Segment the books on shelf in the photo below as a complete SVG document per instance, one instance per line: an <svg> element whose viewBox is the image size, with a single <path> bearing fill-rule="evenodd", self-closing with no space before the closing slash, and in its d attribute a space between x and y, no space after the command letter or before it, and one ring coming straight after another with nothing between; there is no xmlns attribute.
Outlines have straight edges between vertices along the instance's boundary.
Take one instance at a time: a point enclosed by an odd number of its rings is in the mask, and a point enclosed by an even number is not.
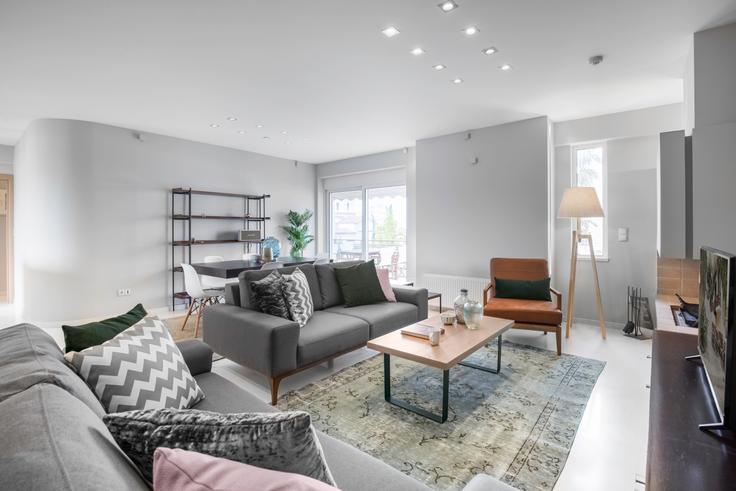
<svg viewBox="0 0 736 491"><path fill-rule="evenodd" d="M437 330L437 328L432 326L427 326L419 324L415 324L408 326L401 329L401 334L412 336L423 339L428 340L431 333ZM444 334L445 332L444 328L440 328L440 334Z"/></svg>

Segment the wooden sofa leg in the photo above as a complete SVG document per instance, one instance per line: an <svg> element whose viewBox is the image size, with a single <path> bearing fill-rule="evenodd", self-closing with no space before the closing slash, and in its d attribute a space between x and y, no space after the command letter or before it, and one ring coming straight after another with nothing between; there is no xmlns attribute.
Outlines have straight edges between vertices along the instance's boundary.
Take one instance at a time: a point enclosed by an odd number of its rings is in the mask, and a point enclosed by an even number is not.
<svg viewBox="0 0 736 491"><path fill-rule="evenodd" d="M270 380L271 394L271 405L276 406L277 404L279 386L281 381L281 378L271 378Z"/></svg>
<svg viewBox="0 0 736 491"><path fill-rule="evenodd" d="M557 353L559 357L561 354L561 341L562 331L561 326L557 326L555 331L556 337L556 341Z"/></svg>

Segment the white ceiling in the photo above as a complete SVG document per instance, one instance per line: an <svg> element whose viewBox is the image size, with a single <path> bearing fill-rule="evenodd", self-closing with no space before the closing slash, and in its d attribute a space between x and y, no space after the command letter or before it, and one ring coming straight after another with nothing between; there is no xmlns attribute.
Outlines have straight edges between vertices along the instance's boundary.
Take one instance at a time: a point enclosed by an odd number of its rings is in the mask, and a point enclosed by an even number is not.
<svg viewBox="0 0 736 491"><path fill-rule="evenodd" d="M0 143L14 144L32 119L50 117L89 120L310 162L320 162L413 145L414 140L541 115L563 120L682 101L682 69L695 31L736 20L736 0L456 0L462 7L446 15L437 8L438 0L374 0L146 1L0 0ZM402 33L388 40L379 31L394 24ZM481 33L467 38L460 30L470 24L477 25ZM586 64L589 56L601 53L607 58L596 67ZM419 45L428 52L417 58L408 52ZM490 45L500 49L489 57L479 52ZM507 73L497 69L504 62L515 67ZM448 66L438 73L430 67L438 62ZM466 82L455 86L449 80L461 76Z"/></svg>

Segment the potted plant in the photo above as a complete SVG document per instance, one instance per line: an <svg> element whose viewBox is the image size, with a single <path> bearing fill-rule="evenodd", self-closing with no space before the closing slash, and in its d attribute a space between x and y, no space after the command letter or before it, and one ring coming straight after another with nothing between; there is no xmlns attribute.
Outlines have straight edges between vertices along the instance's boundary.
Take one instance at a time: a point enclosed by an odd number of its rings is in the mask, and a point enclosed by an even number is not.
<svg viewBox="0 0 736 491"><path fill-rule="evenodd" d="M305 247L314 240L313 236L309 234L309 230L308 221L313 217L313 211L307 210L301 213L291 210L287 213L287 219L288 225L280 226L287 233L287 239L291 245L290 255L293 257L302 257Z"/></svg>

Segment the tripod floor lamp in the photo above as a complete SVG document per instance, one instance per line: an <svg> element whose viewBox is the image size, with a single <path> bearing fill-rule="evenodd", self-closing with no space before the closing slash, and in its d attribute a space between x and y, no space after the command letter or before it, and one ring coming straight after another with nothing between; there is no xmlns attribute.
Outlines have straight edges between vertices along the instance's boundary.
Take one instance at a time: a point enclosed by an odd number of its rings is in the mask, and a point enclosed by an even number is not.
<svg viewBox="0 0 736 491"><path fill-rule="evenodd" d="M593 274L594 288L596 299L597 312L602 338L606 340L606 331L594 248L592 235L581 233L581 218L603 217L604 213L594 187L572 187L565 190L561 202L557 218L576 218L576 227L572 232L571 270L570 274L568 294L566 329L566 338L569 338L572 324L574 309L574 300L579 244L586 240L588 244Z"/></svg>

